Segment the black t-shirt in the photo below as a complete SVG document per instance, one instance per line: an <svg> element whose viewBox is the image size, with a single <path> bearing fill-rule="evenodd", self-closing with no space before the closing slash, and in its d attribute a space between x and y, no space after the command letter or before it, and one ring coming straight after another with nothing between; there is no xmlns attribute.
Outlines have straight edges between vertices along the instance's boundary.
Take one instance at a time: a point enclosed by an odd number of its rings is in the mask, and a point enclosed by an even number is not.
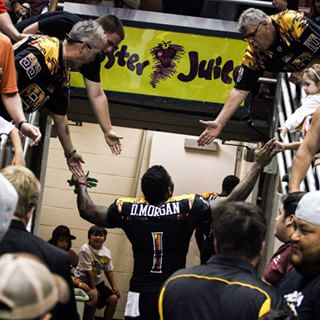
<svg viewBox="0 0 320 320"><path fill-rule="evenodd" d="M185 319L192 320L196 319L207 320L217 319L222 320L256 320L272 309L285 309L281 296L275 289L261 281L258 277L254 268L247 262L238 258L218 255L210 258L206 264L185 269L180 270L172 275L163 287L160 294L159 303L160 318L168 320L179 320Z"/></svg>
<svg viewBox="0 0 320 320"><path fill-rule="evenodd" d="M15 65L17 72L19 93L22 101L24 112L31 113L43 107L45 107L54 114L65 115L69 104L68 85L68 72L62 60L62 46L60 42L57 38L41 36L34 36L17 43L14 47L14 53ZM1 111L0 115L9 120L10 117L4 108L0 108Z"/></svg>
<svg viewBox="0 0 320 320"><path fill-rule="evenodd" d="M52 37L56 37L61 40L65 39L67 33L72 29L73 25L80 21L83 21L83 19L75 14L69 12L63 11L56 11L52 12L48 12L39 16L27 19L16 25L17 29L21 32L28 26L38 21L39 31L43 34L48 35ZM95 60L88 64L84 65L80 68L80 72L85 78L94 82L100 82L100 68L101 60L105 60L103 56L97 55Z"/></svg>
<svg viewBox="0 0 320 320"><path fill-rule="evenodd" d="M264 70L275 72L294 72L303 70L311 62L313 58L320 56L320 27L313 21L302 13L294 11L287 10L271 16L272 22L276 32L278 41L271 47L267 50L262 49L249 42L242 63L235 85L236 89L250 91L256 83L258 78L263 74Z"/></svg>
<svg viewBox="0 0 320 320"><path fill-rule="evenodd" d="M284 297L288 303L289 307L296 311L300 320L313 320L320 319L320 274L316 276L308 278L303 276L294 269L280 282L279 288L281 293Z"/></svg>
<svg viewBox="0 0 320 320"><path fill-rule="evenodd" d="M208 202L198 195L194 194L188 194L170 198L167 202L157 205L150 205L142 198L119 198L110 207L108 211L108 227L118 227L123 229L132 245L134 260L134 270L130 285L130 291L147 292L157 292L164 281L175 271L185 266L186 258L187 253L191 236L195 228L201 220L210 217L210 208Z"/></svg>

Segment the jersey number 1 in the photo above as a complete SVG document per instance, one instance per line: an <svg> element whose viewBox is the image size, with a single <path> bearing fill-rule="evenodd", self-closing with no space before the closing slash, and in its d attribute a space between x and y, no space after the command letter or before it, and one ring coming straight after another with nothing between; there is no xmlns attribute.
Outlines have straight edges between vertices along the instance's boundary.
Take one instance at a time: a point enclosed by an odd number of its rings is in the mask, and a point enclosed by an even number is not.
<svg viewBox="0 0 320 320"><path fill-rule="evenodd" d="M163 247L163 232L152 232L151 235L152 235L153 245L153 265L151 271L151 273L162 273L162 267Z"/></svg>

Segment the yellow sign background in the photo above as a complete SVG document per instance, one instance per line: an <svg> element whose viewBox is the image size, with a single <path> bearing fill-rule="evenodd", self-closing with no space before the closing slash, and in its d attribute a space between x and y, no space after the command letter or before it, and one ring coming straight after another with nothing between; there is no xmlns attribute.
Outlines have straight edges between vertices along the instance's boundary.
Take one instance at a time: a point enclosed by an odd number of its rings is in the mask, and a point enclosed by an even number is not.
<svg viewBox="0 0 320 320"><path fill-rule="evenodd" d="M147 29L143 29L131 27L125 27L126 36L124 41L120 43L119 48L115 53L116 56L122 46L127 46L127 52L131 55L125 59L127 65L121 66L118 63L118 59L115 55L115 62L109 70L104 67L108 61L107 57L101 65L101 82L104 90L154 96L219 103L223 103L235 83L226 84L220 78L208 80L204 78L195 77L192 81L187 82L183 82L178 79L178 74L182 73L186 75L190 73L190 66L189 51L198 52L198 63L202 60L206 60L206 67L210 59L214 59L214 67L219 56L222 60L221 67L229 60L233 61L235 67L240 65L242 57L246 47L246 43L238 39L225 38L176 32ZM176 72L169 78L164 80L160 80L155 89L150 83L150 77L153 71L154 61L150 50L163 41L167 42L170 41L174 45L181 45L184 49L184 53L181 58L177 62ZM135 64L139 62L149 61L151 63L145 67L141 75L137 74L136 70L129 70L127 62L132 54L137 54L140 58ZM78 73L73 73L71 79L71 85L75 87L84 87L82 76ZM228 74L232 77L232 71Z"/></svg>

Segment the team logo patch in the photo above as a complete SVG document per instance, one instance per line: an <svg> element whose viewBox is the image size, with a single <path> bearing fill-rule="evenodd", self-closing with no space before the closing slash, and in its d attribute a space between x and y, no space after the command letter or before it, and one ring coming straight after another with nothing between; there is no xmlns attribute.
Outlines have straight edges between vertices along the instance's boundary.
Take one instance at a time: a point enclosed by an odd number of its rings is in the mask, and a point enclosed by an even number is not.
<svg viewBox="0 0 320 320"><path fill-rule="evenodd" d="M33 53L29 53L29 54L20 60L19 63L23 68L26 72L27 75L30 80L34 78L35 76L41 72L41 66L38 60L34 54Z"/></svg>
<svg viewBox="0 0 320 320"><path fill-rule="evenodd" d="M320 41L319 37L314 34L310 34L309 36L304 43L304 45L308 48L314 53L315 53L319 50L320 46Z"/></svg>
<svg viewBox="0 0 320 320"><path fill-rule="evenodd" d="M294 292L284 295L284 297L289 307L293 312L296 316L297 314L297 308L300 307L304 299L304 296L302 292L294 291Z"/></svg>
<svg viewBox="0 0 320 320"><path fill-rule="evenodd" d="M30 113L35 111L39 109L48 99L48 98L45 93L37 84L33 83L20 92L20 95L23 102L23 108L25 112Z"/></svg>

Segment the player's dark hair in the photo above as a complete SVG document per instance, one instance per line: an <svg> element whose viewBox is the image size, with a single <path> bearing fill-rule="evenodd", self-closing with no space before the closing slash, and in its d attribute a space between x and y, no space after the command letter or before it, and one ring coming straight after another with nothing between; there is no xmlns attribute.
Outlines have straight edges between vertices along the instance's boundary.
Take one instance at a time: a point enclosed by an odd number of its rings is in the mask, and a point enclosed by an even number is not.
<svg viewBox="0 0 320 320"><path fill-rule="evenodd" d="M91 235L101 235L103 234L105 238L107 234L107 230L101 227L94 225L95 226L91 226L88 231L88 239L89 239Z"/></svg>
<svg viewBox="0 0 320 320"><path fill-rule="evenodd" d="M266 221L260 208L257 206L250 203L238 202L232 201L232 202L220 204L213 211L213 229L217 247L218 254L240 257L244 257L249 260L257 256L261 250L262 244L265 238L267 228Z"/></svg>
<svg viewBox="0 0 320 320"><path fill-rule="evenodd" d="M306 193L307 192L303 192L297 191L298 192L294 192L286 194L283 196L282 196L281 200L284 210L284 218L286 218L294 214L295 214L296 209L298 204L301 199Z"/></svg>
<svg viewBox="0 0 320 320"><path fill-rule="evenodd" d="M120 19L114 15L105 15L96 19L96 23L97 22L101 25L104 30L105 33L115 33L123 40L125 36L123 25Z"/></svg>
<svg viewBox="0 0 320 320"><path fill-rule="evenodd" d="M154 165L148 169L142 177L141 182L141 188L145 198L150 204L157 204L167 200L170 195L169 190L171 187L171 192L173 192L173 184L170 176L163 166L159 165Z"/></svg>
<svg viewBox="0 0 320 320"><path fill-rule="evenodd" d="M225 195L229 195L234 188L239 184L240 180L237 176L233 175L229 175L225 177L222 184L222 193Z"/></svg>

